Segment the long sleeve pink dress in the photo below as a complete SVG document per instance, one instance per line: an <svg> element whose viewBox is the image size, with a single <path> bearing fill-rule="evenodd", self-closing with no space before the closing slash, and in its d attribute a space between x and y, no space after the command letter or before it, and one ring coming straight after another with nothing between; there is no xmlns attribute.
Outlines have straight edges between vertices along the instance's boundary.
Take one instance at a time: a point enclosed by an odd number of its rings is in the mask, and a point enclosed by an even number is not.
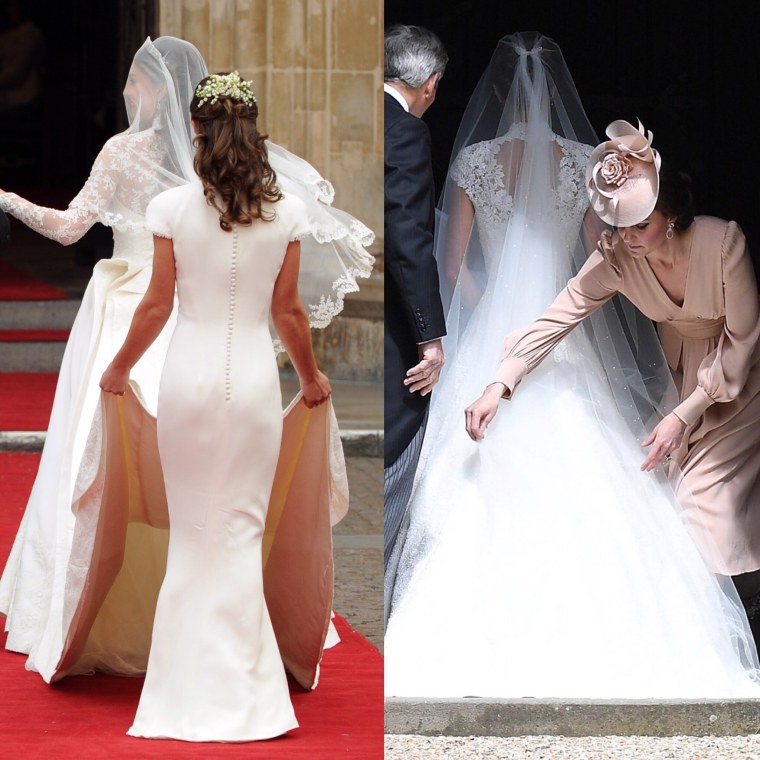
<svg viewBox="0 0 760 760"><path fill-rule="evenodd" d="M678 498L696 504L731 576L760 569L760 463L760 311L756 281L743 232L735 222L704 216L695 218L684 301L681 305L674 302L660 284L646 258L632 258L619 235L605 235L582 269L572 278L544 314L525 329L510 333L505 340L505 353L494 379L505 384L505 398L511 398L523 377L536 367L575 326L620 292L657 325L660 339L681 399L673 412L687 424L683 442L673 459L682 474L677 486Z"/></svg>

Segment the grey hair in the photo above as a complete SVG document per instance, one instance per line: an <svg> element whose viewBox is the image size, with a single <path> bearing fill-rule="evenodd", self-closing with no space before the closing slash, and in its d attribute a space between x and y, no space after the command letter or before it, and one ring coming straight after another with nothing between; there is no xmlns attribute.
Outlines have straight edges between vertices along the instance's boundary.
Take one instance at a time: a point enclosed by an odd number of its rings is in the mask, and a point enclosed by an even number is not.
<svg viewBox="0 0 760 760"><path fill-rule="evenodd" d="M435 72L443 76L448 60L448 56L442 42L433 32L418 26L397 24L385 30L384 39L384 81L397 80L414 89L423 85Z"/></svg>

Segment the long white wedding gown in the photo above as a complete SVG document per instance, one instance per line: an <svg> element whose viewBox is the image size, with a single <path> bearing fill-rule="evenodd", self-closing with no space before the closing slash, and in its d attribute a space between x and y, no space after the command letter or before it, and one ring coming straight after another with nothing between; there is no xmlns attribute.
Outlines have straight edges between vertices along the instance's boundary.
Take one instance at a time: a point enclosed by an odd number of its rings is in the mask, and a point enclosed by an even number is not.
<svg viewBox="0 0 760 760"><path fill-rule="evenodd" d="M102 210L111 203L115 178L129 176L131 181L118 181L116 204L124 210L125 222L113 220L113 257L97 262L70 333L59 374L44 450L35 482L0 583L0 613L6 614L7 649L28 654L27 668L38 671L46 681L53 679L64 644L62 617L75 522L73 507L77 477L90 480L93 463L83 460L85 446L100 398L99 379L125 337L135 310L145 292L152 273L153 235L125 219L143 214L149 200L165 187L153 169L153 129L131 134L123 134L110 138L97 158L86 185L65 211L42 208L12 194L3 195L4 208L35 230L59 242L68 243L80 238L102 215ZM176 317L175 311L159 337L136 365L132 377L140 387L147 409L155 415L160 373ZM128 673L144 671L144 663L128 663L116 652L83 666L85 670L96 667ZM150 605L136 609L137 618L151 615Z"/></svg>
<svg viewBox="0 0 760 760"><path fill-rule="evenodd" d="M513 198L503 169L512 146L520 145L521 132L518 124L509 135L466 147L452 168L451 176L472 202L489 285L467 324L435 390L414 490L385 639L385 679L387 696L625 698L760 697L757 660L744 611L724 579L713 575L684 524L670 485L662 475L639 471L645 453L619 413L593 343L582 328L574 330L524 384L514 402L503 402L483 441L475 444L465 433L463 411L494 377L504 336L539 316L571 275L568 241L576 239L585 211L584 171L591 147L555 138L560 184L539 222L514 218Z"/></svg>

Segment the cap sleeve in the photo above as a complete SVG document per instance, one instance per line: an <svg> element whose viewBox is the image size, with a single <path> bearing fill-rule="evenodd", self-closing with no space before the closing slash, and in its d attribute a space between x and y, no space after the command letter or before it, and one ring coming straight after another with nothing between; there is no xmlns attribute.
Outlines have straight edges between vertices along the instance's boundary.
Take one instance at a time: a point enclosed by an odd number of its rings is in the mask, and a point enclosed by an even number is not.
<svg viewBox="0 0 760 760"><path fill-rule="evenodd" d="M285 197L287 198L287 208L282 210L287 216L286 223L288 226L289 232L288 239L291 241L298 241L312 234L311 227L308 216L306 206L302 200L295 196L290 195Z"/></svg>
<svg viewBox="0 0 760 760"><path fill-rule="evenodd" d="M171 239L173 236L170 211L171 209L171 197L170 190L159 194L150 201L146 209L145 220L146 229L154 235Z"/></svg>

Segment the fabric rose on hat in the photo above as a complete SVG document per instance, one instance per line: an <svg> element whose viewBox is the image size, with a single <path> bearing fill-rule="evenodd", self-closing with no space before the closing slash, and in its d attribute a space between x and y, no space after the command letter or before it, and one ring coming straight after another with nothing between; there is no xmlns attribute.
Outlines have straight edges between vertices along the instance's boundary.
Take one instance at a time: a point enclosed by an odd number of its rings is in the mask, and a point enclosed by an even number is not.
<svg viewBox="0 0 760 760"><path fill-rule="evenodd" d="M632 167L630 160L621 153L607 153L601 161L599 174L606 183L618 186L622 185L627 179Z"/></svg>

